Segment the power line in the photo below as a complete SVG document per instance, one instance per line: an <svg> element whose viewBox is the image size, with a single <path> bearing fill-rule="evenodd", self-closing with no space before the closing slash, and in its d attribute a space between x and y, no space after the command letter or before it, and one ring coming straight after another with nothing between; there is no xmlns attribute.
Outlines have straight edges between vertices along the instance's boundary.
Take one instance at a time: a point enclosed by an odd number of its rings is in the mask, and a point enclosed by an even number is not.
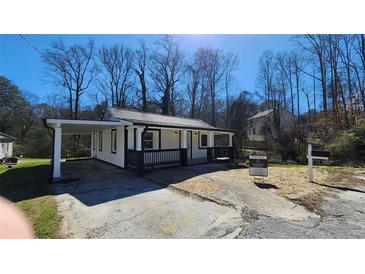
<svg viewBox="0 0 365 274"><path fill-rule="evenodd" d="M38 47L36 46L28 39L23 35L21 34L18 35L25 41L34 49L42 56L43 54L40 49L36 48Z"/></svg>

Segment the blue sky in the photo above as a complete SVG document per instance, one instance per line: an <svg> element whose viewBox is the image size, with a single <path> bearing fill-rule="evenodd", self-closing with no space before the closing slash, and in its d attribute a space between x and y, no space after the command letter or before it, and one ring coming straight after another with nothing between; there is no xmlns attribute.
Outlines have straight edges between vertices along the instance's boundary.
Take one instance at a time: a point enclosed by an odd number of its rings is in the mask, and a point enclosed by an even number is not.
<svg viewBox="0 0 365 274"><path fill-rule="evenodd" d="M188 53L194 52L197 48L208 46L214 48L218 48L224 51L230 51L239 57L239 69L235 72L235 76L239 89L237 90L247 90L253 92L256 90L256 80L258 68L258 60L263 51L268 50L278 51L289 50L293 44L289 40L292 35L175 35L183 50ZM0 74L10 79L23 90L38 95L41 100L48 94L57 89L48 82L44 75L45 68L38 53L18 35L0 35ZM53 35L46 35L24 35L29 40L41 50L47 49L53 41L61 39L67 44L80 43L84 43L90 38L94 39L96 46L115 44L120 42L132 48L138 47L139 39L144 39L146 43L152 45L159 35Z"/></svg>

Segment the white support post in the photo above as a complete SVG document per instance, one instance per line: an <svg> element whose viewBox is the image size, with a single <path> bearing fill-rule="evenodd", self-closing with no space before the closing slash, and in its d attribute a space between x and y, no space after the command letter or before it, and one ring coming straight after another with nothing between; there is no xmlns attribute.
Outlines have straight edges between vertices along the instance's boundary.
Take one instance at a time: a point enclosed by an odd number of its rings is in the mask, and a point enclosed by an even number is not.
<svg viewBox="0 0 365 274"><path fill-rule="evenodd" d="M136 149L137 151L141 151L142 149L142 133L144 129L142 128L137 128L136 133Z"/></svg>
<svg viewBox="0 0 365 274"><path fill-rule="evenodd" d="M54 129L54 146L53 165L54 165L53 170L53 178L56 178L61 177L61 143L62 133L62 129L60 124L57 124L55 128Z"/></svg>
<svg viewBox="0 0 365 274"><path fill-rule="evenodd" d="M215 132L211 131L209 133L208 143L208 147L214 147L214 133Z"/></svg>
<svg viewBox="0 0 365 274"><path fill-rule="evenodd" d="M181 148L187 148L187 130L185 129L181 131Z"/></svg>
<svg viewBox="0 0 365 274"><path fill-rule="evenodd" d="M233 139L233 134L229 133L229 147L232 147L233 146L232 137Z"/></svg>
<svg viewBox="0 0 365 274"><path fill-rule="evenodd" d="M308 162L308 178L309 182L313 182L314 181L313 176L313 167L312 150L312 145L310 144L308 144L308 156L307 154Z"/></svg>

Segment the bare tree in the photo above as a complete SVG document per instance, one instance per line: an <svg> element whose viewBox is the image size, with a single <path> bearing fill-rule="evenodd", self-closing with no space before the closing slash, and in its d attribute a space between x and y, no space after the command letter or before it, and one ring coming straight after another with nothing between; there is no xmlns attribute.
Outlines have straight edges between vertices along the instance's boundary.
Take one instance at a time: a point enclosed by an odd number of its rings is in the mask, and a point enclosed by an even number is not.
<svg viewBox="0 0 365 274"><path fill-rule="evenodd" d="M290 56L286 53L278 53L276 57L277 65L280 74L285 76L285 78L289 85L290 95L290 99L291 111L294 115L294 91L293 68L292 68L293 63ZM285 86L285 82L282 76L280 76L281 80L282 86Z"/></svg>
<svg viewBox="0 0 365 274"><path fill-rule="evenodd" d="M131 87L132 78L132 51L121 44L108 47L104 46L99 50L98 54L99 60L103 68L102 73L102 80L101 80L104 84L110 91L111 99L112 106L120 107L124 108L126 104L128 92Z"/></svg>
<svg viewBox="0 0 365 274"><path fill-rule="evenodd" d="M293 70L295 81L296 90L297 104L297 112L298 118L299 120L300 110L300 94L301 76L302 78L301 73L303 70L303 60L302 56L298 53L295 52L291 54L291 61L293 65L294 71Z"/></svg>
<svg viewBox="0 0 365 274"><path fill-rule="evenodd" d="M325 58L326 52L326 43L324 35L304 35L305 42L303 43L301 42L301 38L296 40L301 47L308 52L314 56L318 61L319 68L320 74L320 80L322 88L322 99L323 109L326 114L328 108L327 105L327 79L326 56Z"/></svg>
<svg viewBox="0 0 365 274"><path fill-rule="evenodd" d="M190 115L191 119L196 117L197 104L199 91L201 91L200 87L202 86L203 66L202 61L199 50L195 52L193 57L191 61L187 66L186 83L186 87L191 106L190 109Z"/></svg>
<svg viewBox="0 0 365 274"><path fill-rule="evenodd" d="M134 51L133 64L133 68L138 77L140 84L140 91L142 102L142 111L146 112L147 110L147 92L146 77L146 73L148 66L148 49L144 41L142 39L140 42L140 47Z"/></svg>
<svg viewBox="0 0 365 274"><path fill-rule="evenodd" d="M226 114L226 123L228 123L230 119L230 111L229 107L230 97L230 90L231 90L234 78L233 77L233 72L238 68L238 64L239 64L237 56L233 55L230 51L223 56L224 76L224 86L225 94Z"/></svg>
<svg viewBox="0 0 365 274"><path fill-rule="evenodd" d="M80 98L90 86L97 73L97 69L93 60L94 48L94 43L91 39L86 45L75 44L71 46L66 46L62 41L54 43L51 48L46 51L42 56L43 62L48 66L49 72L49 76L60 86L67 89L68 93L69 117L74 119L78 118L80 103Z"/></svg>
<svg viewBox="0 0 365 274"><path fill-rule="evenodd" d="M224 68L222 55L221 51L214 49L209 48L201 49L204 62L204 72L205 70L204 76L206 79L206 85L208 93L210 98L211 112L211 122L213 126L216 126L217 121L216 120L216 101L219 90L219 85L220 85L224 75Z"/></svg>
<svg viewBox="0 0 365 274"><path fill-rule="evenodd" d="M184 67L184 56L177 42L173 38L172 36L166 35L156 42L156 47L151 56L150 76L154 84L155 89L161 96L161 109L163 114L168 114L173 112L174 106L174 100L176 92L176 85L178 81L180 81L185 72Z"/></svg>
<svg viewBox="0 0 365 274"><path fill-rule="evenodd" d="M278 101L277 90L274 85L275 75L276 70L274 60L274 55L272 51L265 51L261 56L259 60L259 69L258 76L257 80L259 88L263 91L264 94L262 99L265 103L267 109L274 108Z"/></svg>

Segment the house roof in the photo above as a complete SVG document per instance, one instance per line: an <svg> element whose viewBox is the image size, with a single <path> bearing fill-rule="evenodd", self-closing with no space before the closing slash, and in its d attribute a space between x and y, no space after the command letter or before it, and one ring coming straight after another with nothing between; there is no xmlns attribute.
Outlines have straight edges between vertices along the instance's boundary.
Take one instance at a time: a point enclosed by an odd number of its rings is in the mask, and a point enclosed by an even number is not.
<svg viewBox="0 0 365 274"><path fill-rule="evenodd" d="M0 143L11 142L15 141L16 139L17 141L17 138L2 132L0 132Z"/></svg>
<svg viewBox="0 0 365 274"><path fill-rule="evenodd" d="M273 112L273 109L268 109L270 110L266 110L258 113L254 115L247 119L247 120L258 119L256 118L264 117L268 115Z"/></svg>
<svg viewBox="0 0 365 274"><path fill-rule="evenodd" d="M167 127L185 128L192 129L202 129L222 131L232 132L232 130L217 128L199 119L194 119L178 117L169 115L165 115L152 113L148 113L136 111L117 108L110 108L109 110L113 117L117 119L129 121L136 125L147 125Z"/></svg>

